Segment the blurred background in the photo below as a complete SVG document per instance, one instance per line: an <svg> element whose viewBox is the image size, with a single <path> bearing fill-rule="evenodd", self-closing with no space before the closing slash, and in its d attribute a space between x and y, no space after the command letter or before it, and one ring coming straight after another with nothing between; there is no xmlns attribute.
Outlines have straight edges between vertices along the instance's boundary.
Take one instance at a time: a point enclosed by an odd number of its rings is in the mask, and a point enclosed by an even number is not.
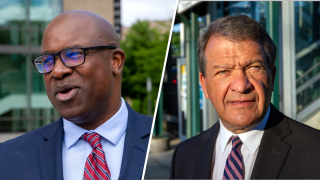
<svg viewBox="0 0 320 180"><path fill-rule="evenodd" d="M126 53L126 60L123 72L122 95L129 104L138 112L152 116L154 111L163 66L168 42L170 29L175 6L175 0L155 0L148 2L140 0L24 0L0 0L0 143L16 136L45 125L59 119L60 115L54 108L47 97L42 76L36 72L31 62L34 57L40 54L43 33L47 25L54 17L63 12L70 10L85 10L97 13L113 24L116 31L121 40L121 47Z"/></svg>
<svg viewBox="0 0 320 180"><path fill-rule="evenodd" d="M266 29L278 48L276 63L277 71L272 99L272 103L284 114L298 121L320 130L320 13L320 2L294 1L287 2L245 1L207 1L203 2L195 1L179 1L173 29L169 53L163 81L162 93L160 97L158 111L154 129L154 135L151 145L150 153L146 170L146 179L165 179L169 177L171 158L174 149L178 143L196 135L200 132L209 128L218 121L217 113L209 100L204 97L198 78L198 70L196 50L197 46L196 42L199 35L211 22L220 17L231 15L245 14L256 20Z"/></svg>

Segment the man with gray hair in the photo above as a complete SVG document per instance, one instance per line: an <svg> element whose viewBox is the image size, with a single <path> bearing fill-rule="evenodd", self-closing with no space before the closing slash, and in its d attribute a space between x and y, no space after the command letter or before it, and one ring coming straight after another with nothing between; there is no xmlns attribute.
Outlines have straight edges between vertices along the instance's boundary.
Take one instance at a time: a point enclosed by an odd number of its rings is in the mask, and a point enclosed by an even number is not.
<svg viewBox="0 0 320 180"><path fill-rule="evenodd" d="M187 140L179 145L173 154L171 172L171 179L249 179L316 179L320 178L320 172L317 168L320 164L320 131L300 123L284 115L270 103L272 95L276 71L275 62L277 49L274 43L262 26L254 20L244 15L222 17L210 24L208 28L198 39L198 55L199 77L205 97L210 99L218 114L219 121L207 130L194 137Z"/></svg>

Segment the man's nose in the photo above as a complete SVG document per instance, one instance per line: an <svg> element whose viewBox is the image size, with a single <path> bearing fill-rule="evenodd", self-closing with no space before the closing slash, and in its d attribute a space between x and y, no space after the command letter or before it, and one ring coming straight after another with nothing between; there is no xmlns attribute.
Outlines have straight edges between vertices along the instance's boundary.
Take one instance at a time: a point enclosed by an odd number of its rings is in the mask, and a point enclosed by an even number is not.
<svg viewBox="0 0 320 180"><path fill-rule="evenodd" d="M253 86L251 82L248 79L244 71L240 70L233 74L233 80L230 85L230 90L235 91L242 94L248 93L252 90Z"/></svg>
<svg viewBox="0 0 320 180"><path fill-rule="evenodd" d="M62 79L67 76L71 74L72 74L73 70L74 69L65 66L62 62L62 61L59 56L56 56L55 63L54 67L51 73L50 74L51 77L57 79Z"/></svg>

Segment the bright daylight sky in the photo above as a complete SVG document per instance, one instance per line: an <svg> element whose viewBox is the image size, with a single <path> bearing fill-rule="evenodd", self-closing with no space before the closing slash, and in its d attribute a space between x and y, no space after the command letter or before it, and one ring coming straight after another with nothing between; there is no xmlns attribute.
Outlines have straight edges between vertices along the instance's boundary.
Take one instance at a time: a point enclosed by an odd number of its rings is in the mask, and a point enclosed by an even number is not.
<svg viewBox="0 0 320 180"><path fill-rule="evenodd" d="M176 0L121 0L121 24L124 26L129 27L139 19L140 20L170 20L173 18L173 14L175 10L176 2Z"/></svg>

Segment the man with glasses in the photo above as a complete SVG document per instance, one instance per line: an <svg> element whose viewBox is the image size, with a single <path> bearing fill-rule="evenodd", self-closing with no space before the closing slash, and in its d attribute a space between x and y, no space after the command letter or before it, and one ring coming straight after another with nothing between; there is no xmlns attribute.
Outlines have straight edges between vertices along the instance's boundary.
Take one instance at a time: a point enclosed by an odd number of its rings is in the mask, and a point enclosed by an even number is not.
<svg viewBox="0 0 320 180"><path fill-rule="evenodd" d="M120 48L118 37L111 24L100 16L91 12L81 11L69 11L58 16L51 21L44 32L41 55L33 59L32 62L37 72L43 74L47 96L62 117L58 121L25 134L17 138L3 143L0 147L0 179L53 179L109 179L141 179L151 130L152 118L136 113L121 97L121 84L122 70L125 59L125 53Z"/></svg>

